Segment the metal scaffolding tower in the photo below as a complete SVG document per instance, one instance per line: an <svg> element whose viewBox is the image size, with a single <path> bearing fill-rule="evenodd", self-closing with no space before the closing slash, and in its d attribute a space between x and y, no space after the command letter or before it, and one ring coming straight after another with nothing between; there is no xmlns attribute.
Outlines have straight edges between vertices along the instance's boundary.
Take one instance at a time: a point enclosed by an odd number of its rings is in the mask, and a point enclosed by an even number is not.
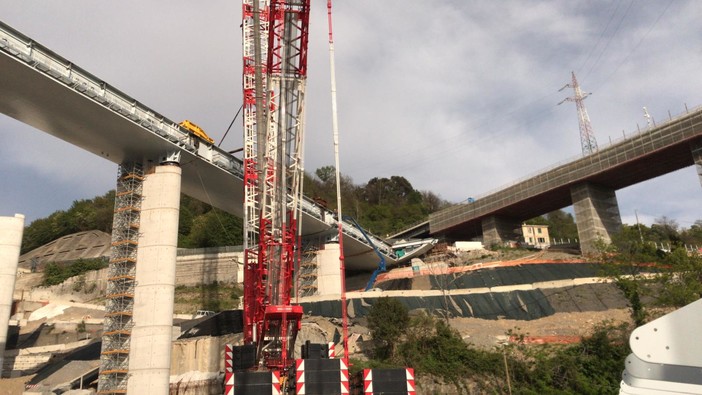
<svg viewBox="0 0 702 395"><path fill-rule="evenodd" d="M559 91L561 91L566 88L573 88L575 93L574 97L569 97L558 103L559 105L567 101L574 102L576 103L578 113L581 144L583 156L589 155L598 151L598 147L592 128L588 114L583 101L592 93L587 93L583 94L573 71L572 73L572 82L562 87Z"/></svg>
<svg viewBox="0 0 702 395"><path fill-rule="evenodd" d="M317 294L318 286L317 280L318 276L318 258L317 256L318 250L317 246L309 245L303 249L298 275L298 296L303 297L312 296Z"/></svg>
<svg viewBox="0 0 702 395"><path fill-rule="evenodd" d="M107 282L105 315L101 354L101 363L98 387L98 394L125 394L127 390L129 355L134 297L135 273L138 243L140 212L144 174L141 164L131 163L120 165L115 198L115 206L113 220L111 256Z"/></svg>

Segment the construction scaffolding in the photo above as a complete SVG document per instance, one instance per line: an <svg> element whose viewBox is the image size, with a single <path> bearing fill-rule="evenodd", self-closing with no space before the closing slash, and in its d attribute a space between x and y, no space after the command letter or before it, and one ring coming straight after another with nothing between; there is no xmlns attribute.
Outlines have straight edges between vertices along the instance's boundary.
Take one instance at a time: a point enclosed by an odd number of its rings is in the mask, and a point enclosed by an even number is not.
<svg viewBox="0 0 702 395"><path fill-rule="evenodd" d="M318 249L316 246L308 245L304 248L301 258L298 279L298 295L301 297L312 296L316 294L318 289L317 281L318 273L318 264L317 255Z"/></svg>
<svg viewBox="0 0 702 395"><path fill-rule="evenodd" d="M98 387L98 394L125 394L127 390L129 355L134 298L135 276L139 229L140 212L144 174L142 165L133 163L120 165L115 198L115 204L112 233L111 254L106 293L106 304L101 354L101 363Z"/></svg>

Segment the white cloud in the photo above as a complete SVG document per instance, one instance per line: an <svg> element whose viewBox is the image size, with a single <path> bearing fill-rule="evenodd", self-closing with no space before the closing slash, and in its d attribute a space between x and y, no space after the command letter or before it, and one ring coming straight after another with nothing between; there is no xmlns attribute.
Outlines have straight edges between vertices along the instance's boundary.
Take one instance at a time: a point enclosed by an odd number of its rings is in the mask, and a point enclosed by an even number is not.
<svg viewBox="0 0 702 395"><path fill-rule="evenodd" d="M645 105L657 121L700 103L701 80L693 77L701 63L702 10L695 1L629 3L552 1L480 1L357 0L335 2L334 12L342 171L360 184L375 176L403 175L418 189L431 190L454 202L475 196L580 153L577 119L574 103L555 105L573 91L556 91L570 80L570 71L576 71L584 90L594 94L585 102L600 146L645 124L642 109ZM85 0L62 3L0 1L2 20L174 120L191 119L219 140L241 103L240 3L230 1L97 3ZM39 133L28 133L0 118L0 135L7 144L0 148L0 164L6 173L30 170L42 179L62 180L67 186L86 162L95 168L86 179L111 178L94 185L112 185L113 174L101 167L101 159L81 155ZM314 2L311 25L307 102L306 167L309 171L333 163L325 2ZM638 207L653 217L665 216L693 222L699 210L700 185L693 172L687 171L640 184L645 193L618 192L623 215ZM225 144L226 149L241 146L241 122L236 123ZM92 189L71 187L78 197L92 197ZM678 195L659 199L673 182ZM59 208L46 202L49 212Z"/></svg>

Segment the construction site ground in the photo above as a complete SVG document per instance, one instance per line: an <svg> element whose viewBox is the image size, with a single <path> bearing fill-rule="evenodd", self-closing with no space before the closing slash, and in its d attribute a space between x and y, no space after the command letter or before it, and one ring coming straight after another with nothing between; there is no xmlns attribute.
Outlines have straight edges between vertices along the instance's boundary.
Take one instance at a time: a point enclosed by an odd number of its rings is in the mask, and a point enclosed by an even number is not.
<svg viewBox="0 0 702 395"><path fill-rule="evenodd" d="M448 319L451 326L457 330L466 342L480 348L491 349L511 340L508 333L524 335L534 343L544 342L559 343L576 341L581 336L590 334L596 326L605 321L631 323L627 301L615 285L602 283L569 288L565 291L560 291L547 294L550 304L554 307L555 313L542 318L530 320L519 320L502 318L490 319L456 317ZM95 300L93 305L86 303L72 303L65 300L50 303L27 314L28 321L21 329L18 344L21 348L67 343L89 338L99 338L102 328L101 322L104 315L104 309L99 300ZM428 257L425 261L447 262L444 267L454 269L464 268L479 263L485 264L484 269L496 264L509 266L517 262L577 262L581 257L561 252L506 251L495 252L483 250L475 253ZM227 287L193 288L180 287L176 293L182 292L181 301L192 300L192 304L183 303L178 312L185 312L203 307L202 302L226 298L233 301L240 295L235 290ZM307 317L305 326L311 325L319 329L312 331L326 337L341 329L339 320L319 317ZM34 375L0 380L0 395L21 393L25 385ZM368 340L367 320L360 317L352 320L351 332ZM39 273L21 275L16 288L21 291L24 287L36 287L39 279ZM428 292L429 281L420 277L412 280L410 289L412 294ZM398 272L391 271L389 277L396 276ZM311 332L310 340L316 340ZM593 300L593 293L597 294Z"/></svg>

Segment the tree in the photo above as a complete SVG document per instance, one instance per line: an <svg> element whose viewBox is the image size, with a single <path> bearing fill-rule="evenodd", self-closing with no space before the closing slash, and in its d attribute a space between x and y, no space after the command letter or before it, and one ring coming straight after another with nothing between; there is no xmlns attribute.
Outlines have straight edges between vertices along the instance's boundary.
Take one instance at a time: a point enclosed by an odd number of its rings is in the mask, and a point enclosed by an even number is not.
<svg viewBox="0 0 702 395"><path fill-rule="evenodd" d="M438 195L430 191L420 191L423 206L427 212L427 213L431 213L447 207L451 204L442 198Z"/></svg>
<svg viewBox="0 0 702 395"><path fill-rule="evenodd" d="M681 242L679 231L678 233L679 226L676 221L665 216L656 219L654 224L651 227L651 241L658 242L664 242L676 244Z"/></svg>
<svg viewBox="0 0 702 395"><path fill-rule="evenodd" d="M368 315L368 324L373 338L376 342L375 353L377 357L384 360L392 358L394 355L396 345L400 343L401 337L405 333L410 321L407 309L395 298L384 297L378 298L371 308Z"/></svg>
<svg viewBox="0 0 702 395"><path fill-rule="evenodd" d="M243 241L243 226L241 219L218 209L212 209L206 213L195 218L190 233L180 241L179 239L179 245L186 248L198 248L241 245Z"/></svg>
<svg viewBox="0 0 702 395"><path fill-rule="evenodd" d="M335 166L329 165L328 166L324 166L320 168L316 169L315 173L318 178L324 183L335 183L335 176L336 170Z"/></svg>
<svg viewBox="0 0 702 395"><path fill-rule="evenodd" d="M549 229L549 234L551 238L566 239L574 240L578 238L577 226L576 226L573 215L562 210L557 210L547 214Z"/></svg>
<svg viewBox="0 0 702 395"><path fill-rule="evenodd" d="M702 247L702 220L697 220L690 228L682 231L681 234L681 239L684 244L691 245L696 245Z"/></svg>

